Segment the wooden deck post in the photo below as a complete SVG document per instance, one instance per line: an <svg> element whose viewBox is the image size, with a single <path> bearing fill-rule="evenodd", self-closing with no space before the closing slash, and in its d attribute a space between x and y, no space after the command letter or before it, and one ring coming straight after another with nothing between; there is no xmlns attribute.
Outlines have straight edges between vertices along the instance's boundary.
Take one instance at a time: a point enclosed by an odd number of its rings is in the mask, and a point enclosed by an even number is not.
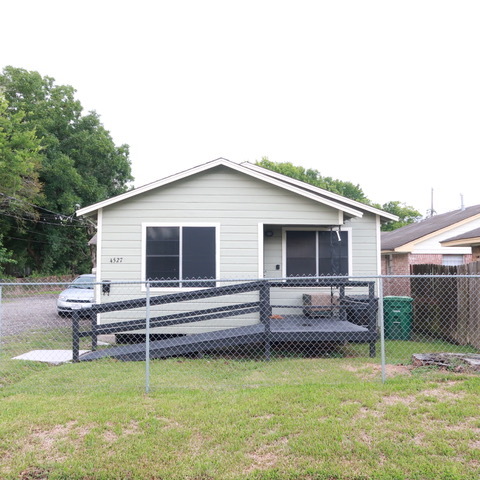
<svg viewBox="0 0 480 480"><path fill-rule="evenodd" d="M80 336L80 313L79 309L74 309L72 317L72 359L74 363L80 362L79 361Z"/></svg>
<svg viewBox="0 0 480 480"><path fill-rule="evenodd" d="M97 324L96 320L97 318L96 314L91 311L93 310L90 310L88 315L89 315L91 326L91 348L93 352L97 349L98 343L97 335L96 330Z"/></svg>
<svg viewBox="0 0 480 480"><path fill-rule="evenodd" d="M340 284L339 289L339 304L343 306L345 295L345 286ZM347 321L347 312L346 308L340 308L340 320L345 321Z"/></svg>
<svg viewBox="0 0 480 480"><path fill-rule="evenodd" d="M270 323L272 311L270 300L270 286L268 282L264 281L261 285L259 289L259 298L260 320L264 327L265 358L268 362L271 357L271 328Z"/></svg>

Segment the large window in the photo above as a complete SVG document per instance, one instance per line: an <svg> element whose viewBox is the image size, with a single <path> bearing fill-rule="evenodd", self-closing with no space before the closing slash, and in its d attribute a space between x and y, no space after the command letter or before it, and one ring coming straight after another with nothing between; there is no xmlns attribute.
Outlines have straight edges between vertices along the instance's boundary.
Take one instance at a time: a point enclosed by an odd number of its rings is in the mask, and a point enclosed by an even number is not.
<svg viewBox="0 0 480 480"><path fill-rule="evenodd" d="M303 231L289 230L286 233L286 275L289 277L313 277L329 275L349 275L349 235L348 231L315 231L307 230Z"/></svg>
<svg viewBox="0 0 480 480"><path fill-rule="evenodd" d="M184 280L201 280L216 279L216 228L208 226L146 226L146 235L145 275L147 280L160 280L168 282L159 282L154 286L175 287L202 287L215 286L215 282L193 282Z"/></svg>

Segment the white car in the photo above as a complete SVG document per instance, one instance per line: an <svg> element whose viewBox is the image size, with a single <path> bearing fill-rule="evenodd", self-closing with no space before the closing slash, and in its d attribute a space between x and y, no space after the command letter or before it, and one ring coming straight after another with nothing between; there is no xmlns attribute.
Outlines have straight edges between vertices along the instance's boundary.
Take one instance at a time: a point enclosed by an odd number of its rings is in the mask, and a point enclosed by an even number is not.
<svg viewBox="0 0 480 480"><path fill-rule="evenodd" d="M81 308L89 308L94 302L94 290L96 278L95 274L85 274L78 277L63 291L60 294L57 301L57 311L59 316L71 315L74 310Z"/></svg>

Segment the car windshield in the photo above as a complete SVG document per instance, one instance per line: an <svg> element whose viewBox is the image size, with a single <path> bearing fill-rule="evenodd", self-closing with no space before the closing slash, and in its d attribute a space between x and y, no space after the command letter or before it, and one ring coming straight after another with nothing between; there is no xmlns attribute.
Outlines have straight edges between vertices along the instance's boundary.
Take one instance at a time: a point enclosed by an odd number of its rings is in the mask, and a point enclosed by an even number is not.
<svg viewBox="0 0 480 480"><path fill-rule="evenodd" d="M70 286L70 288L87 289L93 289L94 287L94 278L92 277L77 277Z"/></svg>

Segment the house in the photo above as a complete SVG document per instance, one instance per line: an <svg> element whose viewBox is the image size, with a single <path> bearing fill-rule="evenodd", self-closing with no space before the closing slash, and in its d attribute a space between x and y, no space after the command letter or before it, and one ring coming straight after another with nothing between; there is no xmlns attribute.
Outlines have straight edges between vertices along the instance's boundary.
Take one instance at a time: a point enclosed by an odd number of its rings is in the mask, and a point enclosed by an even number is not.
<svg viewBox="0 0 480 480"><path fill-rule="evenodd" d="M448 238L440 242L443 247L470 247L472 250L472 261L476 261L480 260L480 227L460 234L453 237Z"/></svg>
<svg viewBox="0 0 480 480"><path fill-rule="evenodd" d="M359 277L377 276L380 272L380 223L398 219L394 215L248 163L236 163L220 158L79 210L77 215L91 218L97 225L97 281L126 282L125 286L112 284L111 290L97 291L97 302L145 297L146 281L151 281L151 292L170 293L261 278L280 279L288 277L314 277L328 275ZM157 329L161 334L195 333L240 325L237 318L201 322L194 325L178 325ZM278 288L272 292L272 302L297 307L302 306L302 296L316 286L311 281L306 288ZM110 314L101 314L98 323L118 321L120 313L115 318ZM242 325L258 323L258 316L242 318ZM169 311L173 314L183 307L172 305ZM122 318L131 319L131 313Z"/></svg>
<svg viewBox="0 0 480 480"><path fill-rule="evenodd" d="M433 216L390 232L383 232L381 239L382 261L382 275L409 275L411 265L422 264L457 265L473 261L470 245L457 243L447 245L444 241L480 227L480 204L446 213Z"/></svg>

